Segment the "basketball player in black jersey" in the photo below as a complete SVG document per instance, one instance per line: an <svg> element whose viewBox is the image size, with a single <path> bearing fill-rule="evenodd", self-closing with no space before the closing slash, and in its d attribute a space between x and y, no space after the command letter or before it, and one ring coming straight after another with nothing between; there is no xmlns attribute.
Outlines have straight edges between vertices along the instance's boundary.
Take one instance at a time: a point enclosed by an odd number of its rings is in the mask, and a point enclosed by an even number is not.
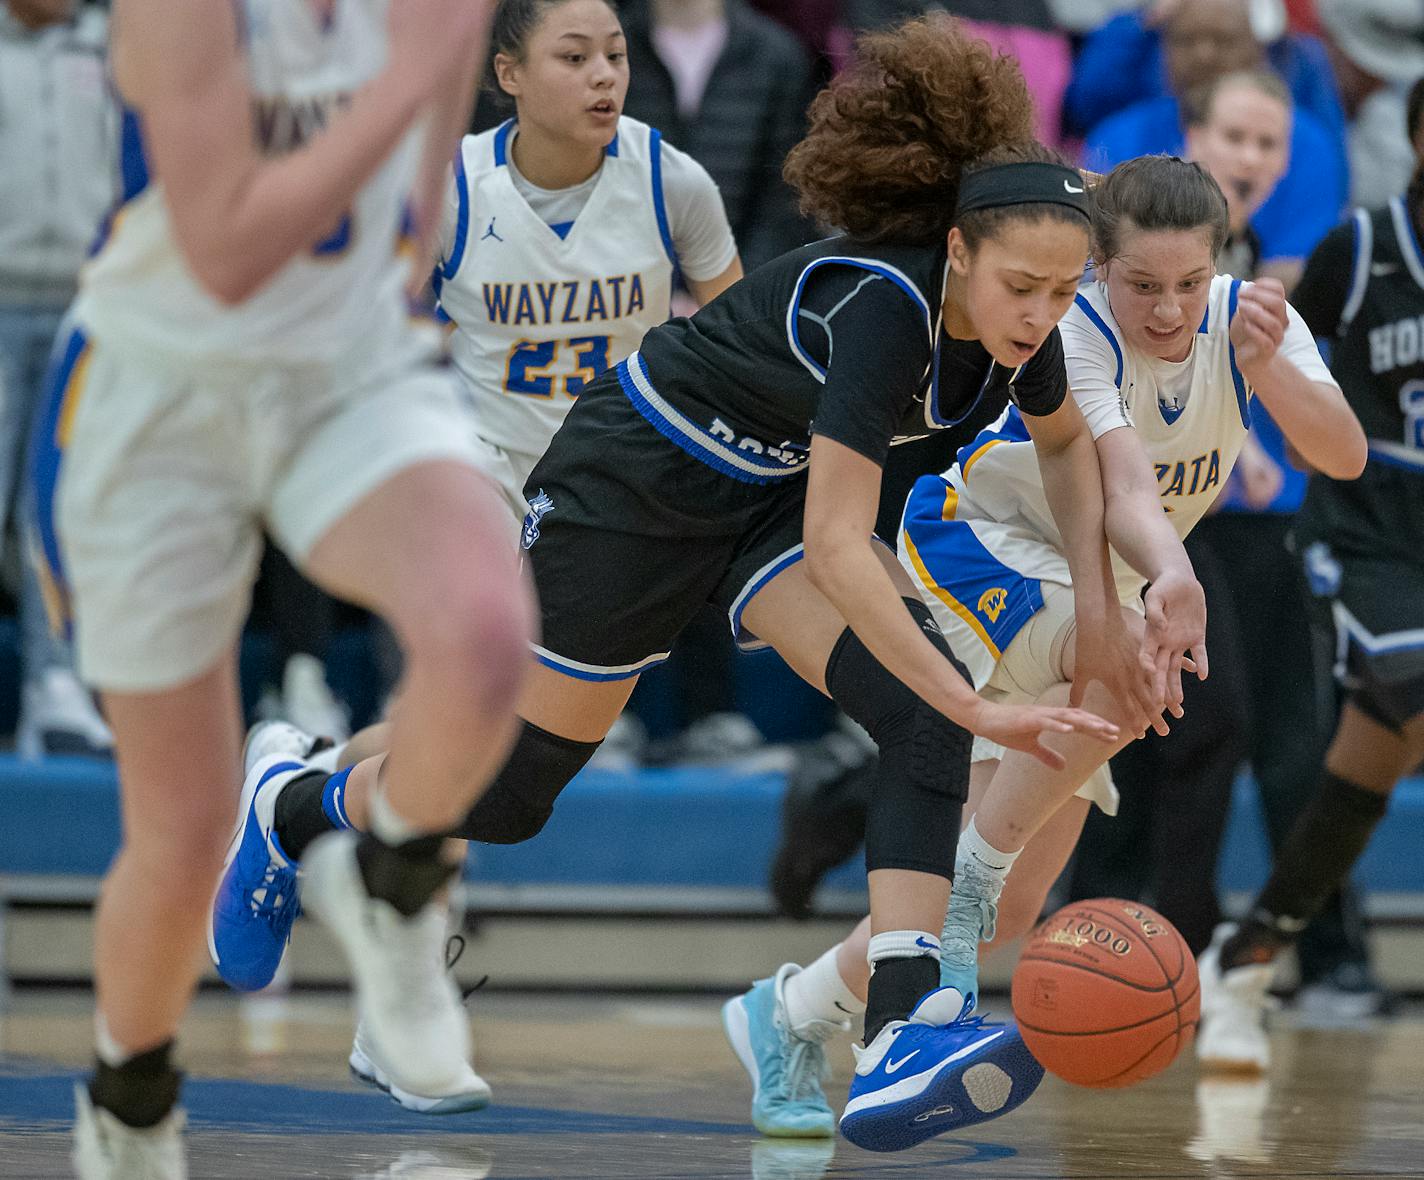
<svg viewBox="0 0 1424 1180"><path fill-rule="evenodd" d="M1223 926L1202 959L1203 1021L1197 1052L1206 1066L1265 1070L1270 1057L1263 1019L1274 959L1312 918L1359 858L1384 814L1395 783L1424 759L1424 246L1424 87L1421 80L1407 98L1407 129L1419 163L1408 190L1379 209L1359 211L1325 237L1312 256L1291 300L1317 336L1332 341L1331 369L1369 437L1369 461L1361 478L1347 483L1313 475L1294 537L1321 610L1319 623L1335 646L1345 701L1317 792L1280 849L1270 878L1239 928Z"/></svg>
<svg viewBox="0 0 1424 1180"><path fill-rule="evenodd" d="M953 1095L957 1126L1007 1112L1028 1096L1041 1074L1012 1028L990 1030L963 1016L961 997L939 988L938 939L948 897L973 732L1061 765L1041 736L1078 730L1111 742L1117 727L1075 708L1007 707L980 700L891 551L872 537L883 465L892 444L954 426L977 409L1017 403L1032 434L1073 574L1083 664L1071 705L1092 678L1106 683L1140 733L1168 702L1171 656L1197 644L1186 604L1140 649L1123 626L1108 568L1102 490L1093 441L1068 391L1057 322L1072 301L1088 252L1088 197L1082 175L1032 140L1030 100L1016 65L944 22L919 22L863 39L856 65L814 103L810 135L789 157L786 170L808 214L845 232L767 263L696 314L652 330L632 357L587 386L528 481L523 544L542 605L542 631L515 749L504 771L454 835L492 843L522 843L542 830L561 791L593 754L645 669L662 660L693 613L709 600L724 609L740 642L770 645L870 733L881 754L866 836L873 930L866 1042L842 1128L855 1142L885 1150L907 1147L945 1128L949 1098L927 1083L908 1101L880 1100L884 1091L948 1058L981 1056L1015 1080L1010 1098L983 1102L967 1120ZM276 835L291 860L328 825L316 790L302 808L277 806ZM831 1134L835 1122L829 1111L814 1112L804 1134ZM916 1066L899 1075L888 1046Z"/></svg>

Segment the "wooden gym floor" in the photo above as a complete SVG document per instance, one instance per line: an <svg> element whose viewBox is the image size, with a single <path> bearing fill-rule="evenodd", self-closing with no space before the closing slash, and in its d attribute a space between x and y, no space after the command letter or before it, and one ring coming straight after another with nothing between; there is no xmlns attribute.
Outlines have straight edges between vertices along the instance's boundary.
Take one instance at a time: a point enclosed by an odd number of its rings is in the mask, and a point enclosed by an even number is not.
<svg viewBox="0 0 1424 1180"><path fill-rule="evenodd" d="M697 1180L959 1177L990 1180L1237 1177L1307 1178L1424 1177L1424 1011L1349 1029L1308 1028L1277 1020L1272 1074L1262 1082L1205 1081L1186 1058L1160 1077L1127 1091L1083 1092L1050 1078L1025 1108L956 1139L936 1139L910 1152L877 1157L839 1141L800 1143L762 1139L748 1125L749 1082L721 1037L718 1002L710 999L564 998L481 995L474 1002L478 1065L495 1089L495 1105L476 1114L432 1118L411 1115L346 1078L350 1023L345 997L322 994L244 1004L219 992L202 995L184 1038L192 1180L461 1180L545 1178ZM83 993L28 991L0 1019L0 1178L34 1180L66 1176L70 1087L90 1053L89 997ZM843 1101L851 1054L844 1042L834 1046L833 1105Z"/></svg>

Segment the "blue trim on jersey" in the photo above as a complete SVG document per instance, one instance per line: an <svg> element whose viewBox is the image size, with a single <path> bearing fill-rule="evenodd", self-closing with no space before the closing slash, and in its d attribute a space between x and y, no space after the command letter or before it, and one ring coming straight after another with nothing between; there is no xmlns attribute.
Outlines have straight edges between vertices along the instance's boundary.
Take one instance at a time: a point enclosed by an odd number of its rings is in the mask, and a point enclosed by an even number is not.
<svg viewBox="0 0 1424 1180"><path fill-rule="evenodd" d="M1233 279L1230 288L1228 311L1228 355L1232 380L1235 389L1239 413L1244 428L1249 430L1251 423L1251 412L1245 380L1237 364L1235 349L1229 338L1229 326L1235 315L1237 309L1239 289L1243 280Z"/></svg>
<svg viewBox="0 0 1424 1180"><path fill-rule="evenodd" d="M959 449L956 455L956 463L960 468L962 477L967 480L968 476L966 468L972 467L974 461L991 447L1000 443L1030 442L1031 438L1018 408L1011 406L1006 413L1001 424L995 424L985 428L967 445Z"/></svg>
<svg viewBox="0 0 1424 1180"><path fill-rule="evenodd" d="M1367 212L1362 209L1356 209L1352 216L1353 249L1352 254L1352 267L1346 302L1342 307L1338 330L1342 334L1347 326L1352 323L1363 301L1369 277L1369 263L1373 253L1373 227Z"/></svg>
<svg viewBox="0 0 1424 1180"><path fill-rule="evenodd" d="M68 398L80 396L80 391L72 390L75 373L89 343L83 332L75 328L66 336L61 332L52 351L43 383L27 459L34 493L32 527L38 557L42 558L41 579L61 599L54 605L62 607L67 596L67 586L56 521L56 500L65 442L60 436Z"/></svg>
<svg viewBox="0 0 1424 1180"><path fill-rule="evenodd" d="M902 524L902 535L911 564L924 587L963 620L997 660L1021 630L1044 605L1040 580L1026 577L997 558L980 540L967 520L945 519L946 498L951 489L942 476L924 476L917 480L908 499Z"/></svg>
<svg viewBox="0 0 1424 1180"><path fill-rule="evenodd" d="M827 371L801 344L799 336L799 316L801 299L810 276L818 267L829 264L847 265L873 273L892 282L909 296L925 315L927 333L933 329L930 309L924 297L900 272L889 266L848 256L827 256L810 262L798 278L789 307L787 321L789 341L793 352L823 385Z"/></svg>
<svg viewBox="0 0 1424 1180"><path fill-rule="evenodd" d="M756 594L778 575L805 557L804 543L796 545L774 559L755 573L738 594L729 609L728 616L734 641L745 650L763 647L765 643L743 629L741 621L744 611Z"/></svg>
<svg viewBox="0 0 1424 1180"><path fill-rule="evenodd" d="M686 418L659 396L653 386L640 356L636 352L616 366L617 376L623 391L640 415L661 434L693 458L729 477L745 483L768 484L799 475L806 465L787 466L779 463L770 466L750 452L732 448L712 434ZM639 367L637 376L630 370L635 363Z"/></svg>
<svg viewBox="0 0 1424 1180"><path fill-rule="evenodd" d="M1412 253L1412 259L1405 259L1411 263L1409 269L1420 285L1424 286L1424 260L1424 252L1421 248L1414 228L1413 221L1401 197L1396 196L1390 199L1393 215L1397 226L1402 224L1404 240L1401 244Z"/></svg>
<svg viewBox="0 0 1424 1180"><path fill-rule="evenodd" d="M137 112L126 105L122 112L120 147L120 172L122 184L121 203L126 203L136 197L147 188L150 182L150 172L143 140L142 129Z"/></svg>
<svg viewBox="0 0 1424 1180"><path fill-rule="evenodd" d="M507 154L507 145L510 134L515 126L516 121L512 116L498 127L495 133L493 141L493 153L495 166L504 166L508 163Z"/></svg>
<svg viewBox="0 0 1424 1180"><path fill-rule="evenodd" d="M566 222L556 223L549 223L549 228L562 240L566 240L576 221L571 220Z"/></svg>
<svg viewBox="0 0 1424 1180"><path fill-rule="evenodd" d="M1185 406L1179 407L1169 407L1159 399L1157 404L1161 416L1166 425L1171 426L1181 417L1185 410Z"/></svg>
<svg viewBox="0 0 1424 1180"><path fill-rule="evenodd" d="M616 131L614 137L607 146L605 150L605 155L609 157L618 158L619 154L619 133Z"/></svg>
<svg viewBox="0 0 1424 1180"><path fill-rule="evenodd" d="M119 164L119 196L103 218L89 251L89 257L96 255L108 241L117 217L124 207L147 189L151 179L143 140L142 129L137 112L126 105L121 108Z"/></svg>
<svg viewBox="0 0 1424 1180"><path fill-rule="evenodd" d="M1109 342L1116 357L1117 366L1114 383L1121 393L1125 367L1123 350L1115 335L1102 317L1085 297L1080 293L1075 295L1074 302L1089 320Z"/></svg>
<svg viewBox="0 0 1424 1180"><path fill-rule="evenodd" d="M658 129L649 129L649 147L651 184L656 222L663 245L674 271L674 285L680 272L680 264L672 236L666 207L662 176L662 137Z"/></svg>
<svg viewBox="0 0 1424 1180"><path fill-rule="evenodd" d="M440 284L454 278L461 264L468 237L470 208L468 182L465 169L463 145L456 152L453 164L454 181L457 195L457 218L454 242L451 247L449 258L436 269ZM439 295L439 284L435 293Z"/></svg>
<svg viewBox="0 0 1424 1180"><path fill-rule="evenodd" d="M1210 316L1210 305L1209 302L1204 312L1203 318L1197 332L1200 334L1205 334L1209 332Z"/></svg>
<svg viewBox="0 0 1424 1180"><path fill-rule="evenodd" d="M670 653L658 653L647 657L633 664L621 666L599 666L586 664L563 657L536 645L530 645L536 661L547 667L571 677L587 681L604 682L632 679L652 667L667 661Z"/></svg>
<svg viewBox="0 0 1424 1180"><path fill-rule="evenodd" d="M1375 440L1370 440L1368 444L1368 453L1369 461L1383 465L1414 472L1424 471L1424 453L1397 443Z"/></svg>

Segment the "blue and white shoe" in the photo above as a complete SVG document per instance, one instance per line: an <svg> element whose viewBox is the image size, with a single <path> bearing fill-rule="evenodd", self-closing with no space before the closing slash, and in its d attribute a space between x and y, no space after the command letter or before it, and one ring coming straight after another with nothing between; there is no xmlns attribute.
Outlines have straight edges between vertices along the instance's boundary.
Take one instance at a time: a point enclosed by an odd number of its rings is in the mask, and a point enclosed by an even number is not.
<svg viewBox="0 0 1424 1180"><path fill-rule="evenodd" d="M251 992L268 986L278 970L298 911L298 865L282 849L273 831L276 798L289 782L313 770L303 757L310 753L315 739L286 723L268 722L252 727L244 752L245 781L239 803L237 826L225 858L224 867L210 913L208 940L211 957L222 978L235 989Z"/></svg>
<svg viewBox="0 0 1424 1180"><path fill-rule="evenodd" d="M821 1085L828 1072L823 1043L837 1032L847 1031L848 1024L815 1020L793 1030L788 1021L784 994L786 979L802 970L798 965L785 963L772 978L760 980L744 995L731 999L723 1006L723 1024L729 1042L754 1082L752 1121L757 1130L767 1136L797 1138L824 1138L834 1136L835 1118Z"/></svg>
<svg viewBox="0 0 1424 1180"><path fill-rule="evenodd" d="M981 1017L968 1016L973 1004L954 988L938 988L922 998L907 1020L888 1023L867 1048L855 1048L857 1062L847 1105L839 1123L842 1134L857 1147L882 1152L904 1150L936 1135L969 1127L1010 1112L1029 1098L1044 1077L1043 1067L1032 1057L1014 1024L986 1024Z"/></svg>
<svg viewBox="0 0 1424 1180"><path fill-rule="evenodd" d="M953 885L940 943L940 986L953 988L972 1002L978 994L979 944L995 938L998 903L1004 884L1004 876L985 869L969 857L961 856L956 863Z"/></svg>

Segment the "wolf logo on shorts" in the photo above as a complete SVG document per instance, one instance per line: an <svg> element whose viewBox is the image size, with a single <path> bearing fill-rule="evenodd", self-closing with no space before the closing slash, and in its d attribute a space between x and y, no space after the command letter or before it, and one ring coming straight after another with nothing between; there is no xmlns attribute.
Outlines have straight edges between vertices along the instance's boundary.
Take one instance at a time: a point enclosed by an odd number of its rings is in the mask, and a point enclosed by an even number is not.
<svg viewBox="0 0 1424 1180"><path fill-rule="evenodd" d="M527 551L538 540L540 533L539 523L543 516L554 509L554 505L549 495L541 489L535 496L527 501L529 510L524 519L521 537L521 547Z"/></svg>

